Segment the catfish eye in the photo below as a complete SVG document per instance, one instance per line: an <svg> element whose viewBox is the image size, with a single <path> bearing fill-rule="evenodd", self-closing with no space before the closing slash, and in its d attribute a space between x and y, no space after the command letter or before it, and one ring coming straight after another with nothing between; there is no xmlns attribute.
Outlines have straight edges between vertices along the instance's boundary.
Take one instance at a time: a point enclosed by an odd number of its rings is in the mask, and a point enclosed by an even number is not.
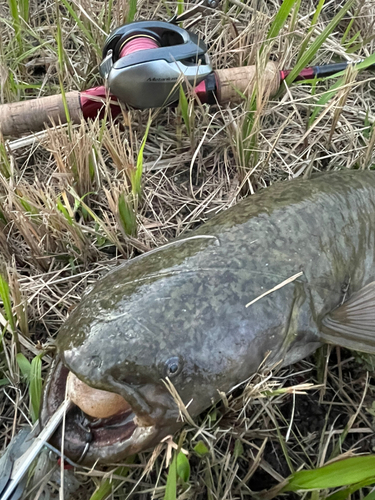
<svg viewBox="0 0 375 500"><path fill-rule="evenodd" d="M179 357L175 356L168 359L165 364L165 376L169 377L170 378L175 376L179 374L182 368L182 363Z"/></svg>

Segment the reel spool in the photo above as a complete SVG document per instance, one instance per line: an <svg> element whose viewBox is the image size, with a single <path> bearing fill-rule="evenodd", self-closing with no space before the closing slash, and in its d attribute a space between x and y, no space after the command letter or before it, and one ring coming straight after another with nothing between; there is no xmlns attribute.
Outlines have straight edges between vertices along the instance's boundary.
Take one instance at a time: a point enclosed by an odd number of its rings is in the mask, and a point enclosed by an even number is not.
<svg viewBox="0 0 375 500"><path fill-rule="evenodd" d="M119 100L135 108L142 109L160 107L178 100L179 89L176 83L181 79L182 84L186 78L191 85L196 85L213 72L207 53L207 47L196 35L170 23L154 21L142 21L128 24L118 28L109 35L103 50L103 60L99 68L100 74L106 79L110 92L116 96Z"/></svg>

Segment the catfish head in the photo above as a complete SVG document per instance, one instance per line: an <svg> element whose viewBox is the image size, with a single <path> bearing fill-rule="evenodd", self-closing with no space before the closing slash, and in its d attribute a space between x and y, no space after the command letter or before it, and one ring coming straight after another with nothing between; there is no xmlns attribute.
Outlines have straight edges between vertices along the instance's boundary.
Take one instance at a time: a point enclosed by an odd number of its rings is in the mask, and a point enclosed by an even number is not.
<svg viewBox="0 0 375 500"><path fill-rule="evenodd" d="M267 297L249 309L244 306L251 297L276 284L258 276L257 281L239 265L227 266L228 251L215 236L195 236L144 255L115 270L98 282L90 293L86 294L61 329L57 338L57 354L45 387L41 417L42 425L58 407L65 397L67 377L82 383L73 400L75 405L66 416L64 443L64 451L68 457L85 464L116 462L131 454L153 447L164 437L174 433L182 424L178 407L166 384L168 378L193 417L197 415L219 399L219 391L226 392L256 371L271 345L277 352L282 345L291 304L295 302L293 287L289 286L286 294L279 293L277 300ZM114 410L109 409L114 393L123 399ZM58 448L61 444L62 436L59 428L52 441ZM84 392L92 394L89 411L83 397ZM101 410L108 402L108 411ZM97 412L94 405L97 396ZM92 389L106 392L95 393Z"/></svg>

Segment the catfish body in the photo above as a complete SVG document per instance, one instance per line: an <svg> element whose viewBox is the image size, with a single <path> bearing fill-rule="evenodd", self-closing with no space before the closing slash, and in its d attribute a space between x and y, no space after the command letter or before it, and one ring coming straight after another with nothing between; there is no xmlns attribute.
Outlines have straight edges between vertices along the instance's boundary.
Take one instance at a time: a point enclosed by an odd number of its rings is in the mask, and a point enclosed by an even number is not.
<svg viewBox="0 0 375 500"><path fill-rule="evenodd" d="M347 317L335 314L343 304L361 300L361 292L367 285L367 318L375 313L375 301L371 303L375 276L375 173L351 171L319 175L309 180L296 180L277 184L220 213L184 239L180 239L131 261L108 274L85 296L59 332L57 340L58 357L63 366L92 387L121 394L132 407L137 428L129 438L116 437L116 444L92 443L85 458L88 463L98 459L112 461L153 445L177 428L178 409L163 381L168 377L194 417L218 399L218 391L226 392L252 375L268 354L267 363L293 363L311 353L325 340L372 352L372 333L375 338L374 327L367 320L362 338L356 337L355 327L331 326ZM58 382L56 375L54 382L48 383L43 402L42 421L53 411L51 392ZM72 422L70 433L68 424L65 449L74 457L79 435ZM140 428L148 430L142 438Z"/></svg>

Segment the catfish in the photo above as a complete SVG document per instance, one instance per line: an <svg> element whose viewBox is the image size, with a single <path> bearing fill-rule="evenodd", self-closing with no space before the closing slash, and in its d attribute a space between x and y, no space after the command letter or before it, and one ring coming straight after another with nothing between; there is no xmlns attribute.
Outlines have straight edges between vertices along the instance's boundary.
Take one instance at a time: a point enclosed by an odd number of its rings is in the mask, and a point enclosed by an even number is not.
<svg viewBox="0 0 375 500"><path fill-rule="evenodd" d="M128 261L97 282L91 291L85 295L59 331L56 342L57 352L45 386L41 414L42 426L64 400L68 375L79 380L81 385L65 423L64 451L68 457L83 464L118 462L127 456L153 447L182 426L178 407L168 385L172 384L193 418L219 400L219 391L226 393L254 374L266 357L266 366L292 364L311 354L325 342L369 353L375 353L375 173L368 171L339 171L314 176L310 179L277 183L245 199L230 209L222 211L189 235ZM95 415L95 395L92 400L94 410L88 415L82 402L86 386L110 399L116 394L125 400L119 411L108 409L102 419ZM56 447L61 446L61 427L51 440Z"/></svg>

